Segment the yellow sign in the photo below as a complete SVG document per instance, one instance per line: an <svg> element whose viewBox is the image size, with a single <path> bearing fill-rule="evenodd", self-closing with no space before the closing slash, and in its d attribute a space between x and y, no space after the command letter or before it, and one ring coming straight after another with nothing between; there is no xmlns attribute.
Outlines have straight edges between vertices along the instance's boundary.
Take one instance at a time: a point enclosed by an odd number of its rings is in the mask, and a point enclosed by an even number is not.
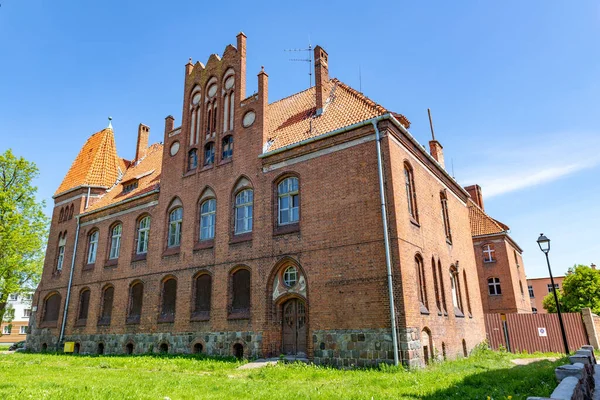
<svg viewBox="0 0 600 400"><path fill-rule="evenodd" d="M67 353L72 353L74 352L75 342L65 342L64 347L64 352Z"/></svg>

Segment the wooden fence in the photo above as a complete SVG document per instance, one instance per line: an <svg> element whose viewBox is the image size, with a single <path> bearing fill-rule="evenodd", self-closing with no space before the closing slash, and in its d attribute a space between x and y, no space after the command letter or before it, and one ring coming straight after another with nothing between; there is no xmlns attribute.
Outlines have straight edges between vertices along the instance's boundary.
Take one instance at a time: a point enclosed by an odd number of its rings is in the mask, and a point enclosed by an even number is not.
<svg viewBox="0 0 600 400"><path fill-rule="evenodd" d="M487 337L491 348L496 350L501 346L514 353L523 351L532 352L538 351L545 352L565 352L557 314L518 314L485 314L485 322ZM563 313L562 315L567 337L567 341L570 349L575 350L589 343L588 337L580 313Z"/></svg>

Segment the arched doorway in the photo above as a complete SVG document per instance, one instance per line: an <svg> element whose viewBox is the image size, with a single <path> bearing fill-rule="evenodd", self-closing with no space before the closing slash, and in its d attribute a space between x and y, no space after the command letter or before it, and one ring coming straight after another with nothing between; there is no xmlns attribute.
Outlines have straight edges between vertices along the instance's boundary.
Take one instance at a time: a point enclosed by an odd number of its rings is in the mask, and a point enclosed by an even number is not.
<svg viewBox="0 0 600 400"><path fill-rule="evenodd" d="M284 303L282 307L283 328L282 349L284 354L289 355L307 355L307 315L306 304L303 300L296 298L292 298Z"/></svg>

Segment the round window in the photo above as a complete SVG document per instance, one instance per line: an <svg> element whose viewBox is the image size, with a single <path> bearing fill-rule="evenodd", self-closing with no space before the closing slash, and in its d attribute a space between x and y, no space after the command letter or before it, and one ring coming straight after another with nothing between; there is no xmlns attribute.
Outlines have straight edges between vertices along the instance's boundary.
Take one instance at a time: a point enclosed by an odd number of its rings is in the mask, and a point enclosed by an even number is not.
<svg viewBox="0 0 600 400"><path fill-rule="evenodd" d="M171 156L173 156L177 154L179 150L180 144L179 146L179 141L178 143L177 141L173 143L170 148L170 152Z"/></svg>
<svg viewBox="0 0 600 400"><path fill-rule="evenodd" d="M298 279L298 272L296 267L292 266L290 266L284 271L283 278L284 283L287 287L291 287L295 285L297 283Z"/></svg>

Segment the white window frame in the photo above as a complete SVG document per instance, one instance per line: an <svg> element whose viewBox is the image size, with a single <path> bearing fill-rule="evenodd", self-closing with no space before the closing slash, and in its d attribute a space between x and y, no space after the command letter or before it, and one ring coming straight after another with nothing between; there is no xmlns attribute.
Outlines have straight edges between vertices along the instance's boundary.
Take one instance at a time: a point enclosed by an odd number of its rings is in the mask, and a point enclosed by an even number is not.
<svg viewBox="0 0 600 400"><path fill-rule="evenodd" d="M253 189L244 189L237 194L235 198L235 225L234 230L235 234L240 234L252 232L253 218Z"/></svg>
<svg viewBox="0 0 600 400"><path fill-rule="evenodd" d="M552 293L552 284L550 283L548 284L547 285L548 293ZM555 283L554 286L555 290L560 290L560 287L558 283Z"/></svg>
<svg viewBox="0 0 600 400"><path fill-rule="evenodd" d="M99 230L95 230L94 232L90 234L89 238L88 253L88 258L87 260L88 264L94 264L96 260L98 243L99 234Z"/></svg>
<svg viewBox="0 0 600 400"><path fill-rule="evenodd" d="M200 206L200 228L199 237L200 241L209 240L214 239L215 235L216 211L216 199L212 198L210 199L204 200Z"/></svg>
<svg viewBox="0 0 600 400"><path fill-rule="evenodd" d="M136 250L136 254L146 254L148 250L149 235L150 225L151 223L150 216L144 216L138 223L137 241Z"/></svg>
<svg viewBox="0 0 600 400"><path fill-rule="evenodd" d="M29 318L31 315L31 309L23 309L23 318Z"/></svg>
<svg viewBox="0 0 600 400"><path fill-rule="evenodd" d="M297 223L299 222L299 211L300 206L299 201L299 182L297 177L287 177L281 181L278 185L278 225L285 225ZM287 205L285 208L283 205L284 200L287 200ZM294 201L296 201L296 205L294 207Z"/></svg>
<svg viewBox="0 0 600 400"><path fill-rule="evenodd" d="M122 228L123 228L122 224L117 224L112 228L111 233L111 244L110 248L109 259L114 260L119 258L122 233Z"/></svg>
<svg viewBox="0 0 600 400"><path fill-rule="evenodd" d="M18 299L18 293L11 293L10 295L9 293L8 301L17 301Z"/></svg>
<svg viewBox="0 0 600 400"><path fill-rule="evenodd" d="M3 335L10 335L11 333L11 329L10 325L5 325L3 328Z"/></svg>
<svg viewBox="0 0 600 400"><path fill-rule="evenodd" d="M215 160L215 143L213 142L208 142L204 147L204 166L206 166L213 165Z"/></svg>
<svg viewBox="0 0 600 400"><path fill-rule="evenodd" d="M24 335L22 334L27 334L27 330L28 326L26 325L21 325L20 328L19 334Z"/></svg>
<svg viewBox="0 0 600 400"><path fill-rule="evenodd" d="M168 242L168 247L172 248L180 246L181 242L181 238L182 232L181 232L183 213L183 207L175 207L169 214L169 219ZM176 216L176 212L180 212L178 216Z"/></svg>
<svg viewBox="0 0 600 400"><path fill-rule="evenodd" d="M491 296L497 296L502 295L500 279L496 277L490 277L492 278L488 278L488 294ZM493 294L490 290L490 288L493 288Z"/></svg>
<svg viewBox="0 0 600 400"><path fill-rule="evenodd" d="M482 251L483 253L484 259L484 263L488 263L495 262L496 260L494 256L495 254L495 248L490 244L485 244Z"/></svg>
<svg viewBox="0 0 600 400"><path fill-rule="evenodd" d="M535 298L533 287L532 285L528 285L528 291L530 298Z"/></svg>

